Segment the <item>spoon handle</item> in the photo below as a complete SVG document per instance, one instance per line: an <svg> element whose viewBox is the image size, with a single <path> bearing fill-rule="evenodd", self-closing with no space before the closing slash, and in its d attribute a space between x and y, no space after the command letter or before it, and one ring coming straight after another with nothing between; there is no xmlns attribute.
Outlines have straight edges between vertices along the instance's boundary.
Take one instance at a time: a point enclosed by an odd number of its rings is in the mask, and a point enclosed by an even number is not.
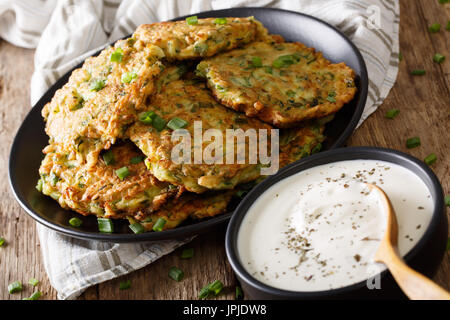
<svg viewBox="0 0 450 320"><path fill-rule="evenodd" d="M409 267L392 247L383 246L380 251L380 254L375 255L375 260L379 262L383 262L388 268L399 286L408 297L413 300L450 300L450 293L438 285L428 278Z"/></svg>

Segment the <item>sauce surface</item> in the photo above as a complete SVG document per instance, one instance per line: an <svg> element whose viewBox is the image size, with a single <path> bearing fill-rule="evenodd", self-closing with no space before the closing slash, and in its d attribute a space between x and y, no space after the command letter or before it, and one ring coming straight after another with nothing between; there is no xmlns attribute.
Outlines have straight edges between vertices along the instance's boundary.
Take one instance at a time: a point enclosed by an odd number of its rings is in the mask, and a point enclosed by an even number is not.
<svg viewBox="0 0 450 320"><path fill-rule="evenodd" d="M395 210L399 226L399 250L402 255L407 254L420 239L429 225L434 208L430 193L424 182L411 171L392 163L375 160L352 160L332 163L305 170L277 183L263 193L250 208L243 221L238 236L238 254L246 270L258 280L273 287L294 291L318 291L339 288L365 280L384 270L384 265L373 262L373 258L385 230L385 220L379 196L376 191L370 191L365 183L374 183L383 189L389 197Z"/></svg>

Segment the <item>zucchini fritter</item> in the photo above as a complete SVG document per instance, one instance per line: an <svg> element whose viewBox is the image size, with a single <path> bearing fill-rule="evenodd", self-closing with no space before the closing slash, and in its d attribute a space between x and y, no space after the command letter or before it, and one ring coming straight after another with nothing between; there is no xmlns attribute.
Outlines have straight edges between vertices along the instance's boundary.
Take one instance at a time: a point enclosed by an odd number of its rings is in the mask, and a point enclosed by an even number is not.
<svg viewBox="0 0 450 320"><path fill-rule="evenodd" d="M243 48L230 51L202 61L197 67L198 74L206 78L208 86L212 91L215 97L223 104L237 111L245 112L247 116L257 118L281 128L292 127L304 120L323 117L336 112L346 103L352 100L356 92L353 70L348 67L343 63L332 64L323 57L321 53L300 43L255 42Z"/></svg>
<svg viewBox="0 0 450 320"><path fill-rule="evenodd" d="M252 16L247 18L226 18L218 19L214 18L198 19L197 23L190 25L186 21L166 22L142 25L138 27L133 36L136 39L159 46L164 52L167 58L179 60L209 57L217 53L233 49L237 47L267 36L267 31L260 22L256 21Z"/></svg>
<svg viewBox="0 0 450 320"><path fill-rule="evenodd" d="M167 183L158 181L146 168L143 160L145 156L130 142L112 146L93 167L89 168L87 164L79 163L74 153L65 153L56 145L50 145L45 150L46 155L39 170L42 182L42 192L58 201L63 208L69 208L84 215L93 214L99 216L111 218L118 218L136 214L142 210L146 212L157 209L171 197L179 192L178 188ZM121 180L118 175L116 170L126 167L129 174Z"/></svg>
<svg viewBox="0 0 450 320"><path fill-rule="evenodd" d="M85 62L82 67L74 71L70 77L68 83L58 90L53 98L42 110L42 114L46 121L46 132L50 137L50 144L59 144L65 153L75 151L88 160L90 167L96 163L99 152L103 149L108 149L118 138L122 138L128 126L136 120L136 114L144 105L145 99L154 92L154 81L164 68L160 60L165 55L159 47L131 39L118 41L113 47L105 48L98 56L89 58Z"/></svg>
<svg viewBox="0 0 450 320"><path fill-rule="evenodd" d="M226 145L224 140L223 164L207 164L203 161L199 164L194 164L195 144L192 138L191 164L183 163L178 164L171 160L172 149L180 142L171 140L172 130L166 127L159 132L155 127L138 121L128 131L129 137L143 152L147 157L146 162L150 170L159 180L169 182L176 185L183 186L189 191L201 193L209 189L231 189L238 184L256 179L260 173L260 164L249 164L249 160L242 164L226 164ZM178 80L170 83L162 89L160 93L156 94L150 102L148 108L166 121L176 118L182 119L186 123L184 128L194 137L194 121L201 121L203 130L213 129L220 130L225 141L226 129L267 129L269 135L271 127L256 119L248 118L241 114L224 107L215 101L204 84L191 80ZM202 154L209 144L204 141L202 147ZM249 149L247 139L244 146L245 150ZM238 143L235 142L235 150ZM248 152L245 153L248 159Z"/></svg>

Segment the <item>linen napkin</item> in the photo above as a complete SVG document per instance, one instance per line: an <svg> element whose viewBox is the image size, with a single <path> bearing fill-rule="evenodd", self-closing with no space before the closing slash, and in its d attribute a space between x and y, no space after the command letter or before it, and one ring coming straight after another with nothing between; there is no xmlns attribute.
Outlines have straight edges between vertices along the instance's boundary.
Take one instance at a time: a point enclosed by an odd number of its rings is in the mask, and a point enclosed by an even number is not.
<svg viewBox="0 0 450 320"><path fill-rule="evenodd" d="M360 124L383 102L394 83L398 73L399 35L399 4L396 0L202 0L47 0L0 0L0 37L16 45L35 49L35 69L31 82L31 106L35 103L52 84L73 67L109 42L132 33L138 25L168 20L178 16L209 10L223 9L233 7L273 7L301 12L320 18L335 26L346 34L360 50L365 60L369 76L369 94ZM181 245L184 241L166 241L138 244L118 244L74 239L60 234L38 224L38 231L45 268L53 287L57 290L59 299L75 299L88 287L134 271L147 265Z"/></svg>

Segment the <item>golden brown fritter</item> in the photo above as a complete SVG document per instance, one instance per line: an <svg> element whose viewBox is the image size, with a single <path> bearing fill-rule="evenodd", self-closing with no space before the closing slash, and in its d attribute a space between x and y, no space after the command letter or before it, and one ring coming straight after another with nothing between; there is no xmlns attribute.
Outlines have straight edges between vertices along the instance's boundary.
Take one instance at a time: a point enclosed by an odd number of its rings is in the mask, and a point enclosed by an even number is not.
<svg viewBox="0 0 450 320"><path fill-rule="evenodd" d="M166 126L160 132L152 125L138 122L131 126L128 132L130 138L144 153L147 157L146 162L151 172L160 180L184 187L189 191L200 193L210 189L231 189L238 184L256 179L260 173L260 164L249 164L247 151L245 164L237 164L235 160L232 164L226 164L226 129L266 129L270 135L270 126L255 119L248 118L241 114L224 107L216 102L203 83L187 80L177 80L162 88L161 92L153 97L148 106L148 110L154 112L159 118L163 118L166 123L175 118L180 119L186 123L183 128L189 132L192 138L191 145L191 164L182 163L178 164L172 161L172 150L180 141L171 141L172 130ZM209 129L216 129L222 133L224 150L223 155L223 164L206 164L203 160L201 164L194 164L195 145L194 140L194 121L201 121L203 132ZM210 142L204 141L201 149L203 153ZM248 150L248 140L246 140L244 149Z"/></svg>
<svg viewBox="0 0 450 320"><path fill-rule="evenodd" d="M354 81L354 71L342 63L332 64L323 57L321 53L300 43L255 42L243 48L230 51L202 61L197 67L198 74L206 78L209 87L218 101L234 110L244 112L250 117L256 117L263 121L281 128L294 127L301 121L309 119L318 118L337 112L344 104L352 100L356 92Z"/></svg>
<svg viewBox="0 0 450 320"><path fill-rule="evenodd" d="M113 47L106 48L96 57L88 58L82 67L73 72L67 84L57 91L51 102L44 106L42 114L46 121L46 132L50 137L50 144L58 144L67 152L75 151L88 160L90 166L94 165L101 150L109 148L117 139L122 138L128 126L136 120L136 114L144 105L145 99L155 91L154 81L164 68L160 60L165 55L159 47L139 41L130 39L118 41Z"/></svg>
<svg viewBox="0 0 450 320"><path fill-rule="evenodd" d="M39 171L41 178L42 192L58 201L63 208L69 208L84 215L92 214L103 217L118 218L128 215L134 215L140 211L150 212L157 209L171 197L176 195L179 191L176 187L157 180L147 169L143 161L145 157L131 142L125 142L114 146L103 154L100 160L92 167L88 167L87 164L79 163L75 154L62 152L58 145L50 145L45 150L46 155L42 163ZM117 173L122 168L122 179Z"/></svg>
<svg viewBox="0 0 450 320"><path fill-rule="evenodd" d="M185 20L173 22L165 22L141 25L136 30L133 37L146 43L150 43L160 47L164 52L167 58L177 60L192 59L202 57L209 57L219 52L230 50L253 41L258 38L262 38L267 36L267 31L260 22L256 21L252 16L247 18L226 18L218 19L214 18L198 19L197 23L190 25Z"/></svg>

